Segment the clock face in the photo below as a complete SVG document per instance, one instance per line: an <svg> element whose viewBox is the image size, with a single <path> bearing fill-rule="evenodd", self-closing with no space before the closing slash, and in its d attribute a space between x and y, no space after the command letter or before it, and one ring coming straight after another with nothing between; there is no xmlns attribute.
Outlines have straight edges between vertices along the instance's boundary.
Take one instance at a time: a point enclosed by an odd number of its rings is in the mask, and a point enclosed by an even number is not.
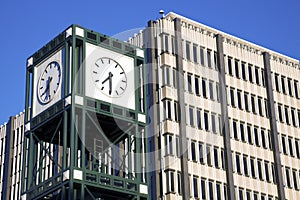
<svg viewBox="0 0 300 200"><path fill-rule="evenodd" d="M61 68L58 62L54 61L51 61L46 67L42 73L39 79L37 88L38 92L37 91L38 98L41 103L45 104L49 103L58 92L61 82Z"/></svg>
<svg viewBox="0 0 300 200"><path fill-rule="evenodd" d="M107 57L102 57L98 59L97 59L95 63L93 65L91 69L92 69L92 77L94 82L99 90L104 94L109 97L113 97L116 98L121 97L126 90L127 88L127 77L125 72L123 68L118 62L111 58Z"/></svg>

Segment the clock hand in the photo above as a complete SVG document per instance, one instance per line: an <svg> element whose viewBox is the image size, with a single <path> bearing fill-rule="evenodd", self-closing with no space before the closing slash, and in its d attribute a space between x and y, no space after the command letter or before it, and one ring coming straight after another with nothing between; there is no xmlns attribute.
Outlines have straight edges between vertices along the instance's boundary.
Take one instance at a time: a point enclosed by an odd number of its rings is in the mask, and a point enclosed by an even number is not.
<svg viewBox="0 0 300 200"><path fill-rule="evenodd" d="M110 71L109 74L109 95L111 95L112 89L112 79L113 75Z"/></svg>
<svg viewBox="0 0 300 200"><path fill-rule="evenodd" d="M45 91L40 95L43 96L50 88L50 82L52 81L52 77L49 77L47 83Z"/></svg>

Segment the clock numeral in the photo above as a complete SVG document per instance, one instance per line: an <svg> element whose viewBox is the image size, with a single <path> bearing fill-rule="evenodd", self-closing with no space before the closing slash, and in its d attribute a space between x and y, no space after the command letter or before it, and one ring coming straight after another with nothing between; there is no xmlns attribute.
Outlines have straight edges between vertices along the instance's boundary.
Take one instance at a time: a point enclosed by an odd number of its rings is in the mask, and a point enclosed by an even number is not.
<svg viewBox="0 0 300 200"><path fill-rule="evenodd" d="M126 90L122 87L119 88L122 89L123 91Z"/></svg>
<svg viewBox="0 0 300 200"><path fill-rule="evenodd" d="M118 64L116 64L115 68L117 68Z"/></svg>
<svg viewBox="0 0 300 200"><path fill-rule="evenodd" d="M117 90L115 91L117 95L119 95Z"/></svg>
<svg viewBox="0 0 300 200"><path fill-rule="evenodd" d="M124 71L123 71L119 74L124 74Z"/></svg>
<svg viewBox="0 0 300 200"><path fill-rule="evenodd" d="M122 82L126 83L126 80L122 80Z"/></svg>
<svg viewBox="0 0 300 200"><path fill-rule="evenodd" d="M99 74L95 71L93 71L94 74Z"/></svg>

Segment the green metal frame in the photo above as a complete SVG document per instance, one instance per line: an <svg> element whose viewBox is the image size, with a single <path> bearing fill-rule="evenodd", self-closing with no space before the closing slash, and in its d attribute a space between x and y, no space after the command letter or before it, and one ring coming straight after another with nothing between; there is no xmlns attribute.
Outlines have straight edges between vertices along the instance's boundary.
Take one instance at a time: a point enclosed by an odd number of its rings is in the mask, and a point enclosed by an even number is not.
<svg viewBox="0 0 300 200"><path fill-rule="evenodd" d="M138 122L138 113L147 116L146 87L146 72L143 68L143 111L139 110L139 94L136 89L136 109L133 110L86 97L84 85L77 89L76 73L82 73L82 83L85 84L85 65L80 63L85 57L85 43L89 43L103 47L134 58L135 68L135 83L138 87L138 80L137 65L145 63L143 58L136 55L136 47L131 45L73 24L60 34L32 56L33 64L27 67L26 76L25 125L30 124L30 130L25 131L21 194L28 199L109 199L118 198L144 200L149 199L149 195L140 192L140 184L149 186L143 179L141 173L133 173L132 168L141 169L141 143L144 138L139 138L142 129L146 139L147 137L146 123ZM64 79L62 99L46 110L33 118L31 112L33 93L34 67L59 49L63 49L64 68ZM116 129L117 136L113 138L106 132L101 132L108 138L111 145L123 146L117 152L109 145L101 151L101 155L121 158L118 163L123 170L127 159L127 168L121 172L108 173L105 169L112 171L102 160L93 157L85 141L90 127L94 127L97 134L101 134L99 124L102 118L113 119L129 124L127 130L121 131ZM84 105L75 104L75 96L79 96L83 99ZM84 29L84 37L76 35L76 28ZM74 172L82 172L82 178L74 178ZM103 126L113 126L115 122L111 120ZM72 36L66 37L66 31L72 29ZM122 148L128 149L127 154L121 152ZM135 159L135 166L131 166L131 159ZM71 103L67 104L65 99L71 99ZM143 150L147 151L147 141ZM48 177L46 172L53 170ZM136 154L132 157L133 148ZM118 109L118 114L113 112ZM98 118L92 118L91 114ZM149 177L146 173L146 181ZM114 152L109 154L108 151ZM51 165L47 165L50 161ZM148 186L148 194L150 189Z"/></svg>

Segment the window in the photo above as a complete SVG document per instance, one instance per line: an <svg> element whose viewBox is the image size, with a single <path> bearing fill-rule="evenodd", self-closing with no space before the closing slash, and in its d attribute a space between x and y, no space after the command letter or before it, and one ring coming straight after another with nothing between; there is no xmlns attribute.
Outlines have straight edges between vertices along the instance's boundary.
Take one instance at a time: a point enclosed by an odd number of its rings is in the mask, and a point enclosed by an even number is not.
<svg viewBox="0 0 300 200"><path fill-rule="evenodd" d="M249 124L247 124L247 131L248 139L248 143L250 144L254 143L252 141L252 135L251 131L252 133L251 129L251 125Z"/></svg>
<svg viewBox="0 0 300 200"><path fill-rule="evenodd" d="M204 60L204 48L202 47L200 47L200 63L203 67L205 65Z"/></svg>
<svg viewBox="0 0 300 200"><path fill-rule="evenodd" d="M163 102L165 113L165 118L167 119L171 119L171 115L172 117L171 112L171 101L169 100L164 100Z"/></svg>
<svg viewBox="0 0 300 200"><path fill-rule="evenodd" d="M207 131L209 131L209 124L208 115L208 111L204 111L204 129Z"/></svg>
<svg viewBox="0 0 300 200"><path fill-rule="evenodd" d="M244 142L246 142L245 134L244 129L244 124L242 123L240 123L240 128L241 140Z"/></svg>
<svg viewBox="0 0 300 200"><path fill-rule="evenodd" d="M287 187L291 188L292 186L291 187L290 173L290 169L288 168L285 169L286 175L286 181Z"/></svg>
<svg viewBox="0 0 300 200"><path fill-rule="evenodd" d="M269 183L271 180L269 174L269 163L267 162L264 163L265 169L265 173L266 179Z"/></svg>
<svg viewBox="0 0 300 200"><path fill-rule="evenodd" d="M280 122L283 122L282 109L282 105L278 104L278 118Z"/></svg>
<svg viewBox="0 0 300 200"><path fill-rule="evenodd" d="M169 48L168 39L168 35L163 35L162 38L162 52L168 52Z"/></svg>
<svg viewBox="0 0 300 200"><path fill-rule="evenodd" d="M297 126L296 121L295 113L295 109L291 108L291 114L292 124L295 128Z"/></svg>
<svg viewBox="0 0 300 200"><path fill-rule="evenodd" d="M261 129L261 136L262 146L263 148L267 148L267 146L265 136L265 130L263 129Z"/></svg>
<svg viewBox="0 0 300 200"><path fill-rule="evenodd" d="M253 95L251 95L251 103L252 109L252 113L256 113L255 102L255 96Z"/></svg>
<svg viewBox="0 0 300 200"><path fill-rule="evenodd" d="M297 110L298 116L298 127L300 127L300 110Z"/></svg>
<svg viewBox="0 0 300 200"><path fill-rule="evenodd" d="M298 183L297 176L297 171L296 170L292 170L293 181L293 185L294 189L298 190L299 189L298 186L297 181Z"/></svg>
<svg viewBox="0 0 300 200"><path fill-rule="evenodd" d="M235 60L235 74L236 78L240 78L239 71L239 60Z"/></svg>
<svg viewBox="0 0 300 200"><path fill-rule="evenodd" d="M196 143L197 142L193 141L191 143L191 157L192 161L196 162L196 145L195 147Z"/></svg>
<svg viewBox="0 0 300 200"><path fill-rule="evenodd" d="M245 80L246 80L246 73L245 68L245 64L246 63L242 62L241 67L242 75L242 79Z"/></svg>
<svg viewBox="0 0 300 200"><path fill-rule="evenodd" d="M272 132L268 131L268 137L269 147L271 151L272 149L272 142L271 133Z"/></svg>
<svg viewBox="0 0 300 200"><path fill-rule="evenodd" d="M170 84L170 67L168 66L163 66L162 71L163 69L163 85L165 85L169 86Z"/></svg>
<svg viewBox="0 0 300 200"><path fill-rule="evenodd" d="M195 198L198 198L198 178L194 176L193 179L193 193Z"/></svg>
<svg viewBox="0 0 300 200"><path fill-rule="evenodd" d="M221 168L224 169L225 169L225 159L224 150L225 149L221 148L221 166L222 164Z"/></svg>
<svg viewBox="0 0 300 200"><path fill-rule="evenodd" d="M292 83L292 81L289 77L287 80L288 92L288 94L291 96L293 96L292 87L291 81Z"/></svg>
<svg viewBox="0 0 300 200"><path fill-rule="evenodd" d="M188 73L187 76L187 84L188 92L191 93L192 93L192 75Z"/></svg>
<svg viewBox="0 0 300 200"><path fill-rule="evenodd" d="M180 149L179 137L177 135L175 139L176 139L176 157L180 157L181 154Z"/></svg>
<svg viewBox="0 0 300 200"><path fill-rule="evenodd" d="M196 95L200 95L199 81L199 77L195 76L195 93Z"/></svg>
<svg viewBox="0 0 300 200"><path fill-rule="evenodd" d="M284 108L285 112L285 120L288 125L290 125L289 114L289 109L286 105Z"/></svg>
<svg viewBox="0 0 300 200"><path fill-rule="evenodd" d="M268 103L267 99L264 99L265 115L267 117L269 117L268 108Z"/></svg>
<svg viewBox="0 0 300 200"><path fill-rule="evenodd" d="M250 111L248 101L248 93L244 93L244 103L246 111L250 112L248 111Z"/></svg>
<svg viewBox="0 0 300 200"><path fill-rule="evenodd" d="M181 194L181 175L178 171L177 176L177 189L179 194Z"/></svg>
<svg viewBox="0 0 300 200"><path fill-rule="evenodd" d="M216 186L216 198L217 200L221 199L221 183L218 183L217 181Z"/></svg>
<svg viewBox="0 0 300 200"><path fill-rule="evenodd" d="M254 158L251 157L250 159L250 163L251 175L253 178L256 178L255 167Z"/></svg>
<svg viewBox="0 0 300 200"><path fill-rule="evenodd" d="M207 64L209 68L212 68L211 55L211 50L207 50Z"/></svg>
<svg viewBox="0 0 300 200"><path fill-rule="evenodd" d="M237 126L237 122L235 121L233 121L233 127L232 125L233 131L233 135L234 139L238 140Z"/></svg>
<svg viewBox="0 0 300 200"><path fill-rule="evenodd" d="M178 103L176 102L174 102L174 119L177 123L179 121L178 116Z"/></svg>
<svg viewBox="0 0 300 200"><path fill-rule="evenodd" d="M214 94L213 87L214 89L213 85L213 82L211 81L209 81L209 89L210 99L213 100L214 100Z"/></svg>
<svg viewBox="0 0 300 200"><path fill-rule="evenodd" d="M238 107L239 109L243 109L242 106L241 92L240 90L237 90L237 97Z"/></svg>
<svg viewBox="0 0 300 200"><path fill-rule="evenodd" d="M275 83L275 88L277 92L280 92L279 85L279 75L277 74L276 73L274 77Z"/></svg>
<svg viewBox="0 0 300 200"><path fill-rule="evenodd" d="M218 60L217 53L218 52L214 51L214 66L216 70L219 70L218 65Z"/></svg>
<svg viewBox="0 0 300 200"><path fill-rule="evenodd" d="M204 98L209 98L207 97L206 86L206 81L203 77L202 79L202 94Z"/></svg>
<svg viewBox="0 0 300 200"><path fill-rule="evenodd" d="M216 127L216 114L212 113L211 116L211 120L212 132L215 133L217 132Z"/></svg>
<svg viewBox="0 0 300 200"><path fill-rule="evenodd" d="M282 150L284 154L287 154L287 150L286 145L285 137L283 134L281 138L282 144Z"/></svg>
<svg viewBox="0 0 300 200"><path fill-rule="evenodd" d="M259 68L257 67L255 67L255 83L258 85L260 85L259 76L260 72L259 74Z"/></svg>
<svg viewBox="0 0 300 200"><path fill-rule="evenodd" d="M248 64L248 74L249 80L252 84L253 82L252 69L252 65Z"/></svg>
<svg viewBox="0 0 300 200"><path fill-rule="evenodd" d="M244 191L243 193L243 188L239 188L239 200L244 200L244 195L243 197Z"/></svg>
<svg viewBox="0 0 300 200"><path fill-rule="evenodd" d="M201 164L204 164L204 153L203 155L204 148L204 144L203 143L199 143L199 159Z"/></svg>
<svg viewBox="0 0 300 200"><path fill-rule="evenodd" d="M213 187L213 182L211 181L209 181L209 198L210 200L214 200L214 196Z"/></svg>
<svg viewBox="0 0 300 200"><path fill-rule="evenodd" d="M294 86L295 96L298 100L299 98L299 94L298 85L298 81L294 80Z"/></svg>
<svg viewBox="0 0 300 200"><path fill-rule="evenodd" d="M189 60L191 59L190 54L190 43L188 42L186 42L186 59Z"/></svg>
<svg viewBox="0 0 300 200"><path fill-rule="evenodd" d="M295 150L297 158L300 158L299 144L299 140L295 140Z"/></svg>
<svg viewBox="0 0 300 200"><path fill-rule="evenodd" d="M260 146L259 141L258 131L258 127L254 127L254 135L255 145L259 147Z"/></svg>
<svg viewBox="0 0 300 200"><path fill-rule="evenodd" d="M262 101L262 98L258 97L258 112L260 116L263 116Z"/></svg>
<svg viewBox="0 0 300 200"><path fill-rule="evenodd" d="M167 174L167 192L175 192L174 181L174 172L172 171L168 171L166 172Z"/></svg>
<svg viewBox="0 0 300 200"><path fill-rule="evenodd" d="M219 164L218 153L218 148L216 147L214 147L214 163L215 167L219 168Z"/></svg>
<svg viewBox="0 0 300 200"><path fill-rule="evenodd" d="M251 191L247 190L246 191L246 200L251 200Z"/></svg>
<svg viewBox="0 0 300 200"><path fill-rule="evenodd" d="M293 147L292 140L293 139L289 137L288 140L289 154L289 155L294 156Z"/></svg>
<svg viewBox="0 0 300 200"><path fill-rule="evenodd" d="M262 85L265 87L265 74L264 69L261 69Z"/></svg>
<svg viewBox="0 0 300 200"><path fill-rule="evenodd" d="M206 198L206 184L205 179L201 179L201 195L203 200L207 199Z"/></svg>
<svg viewBox="0 0 300 200"><path fill-rule="evenodd" d="M197 117L196 125L198 129L201 129L201 111L202 110L198 109L196 111L196 119Z"/></svg>
<svg viewBox="0 0 300 200"><path fill-rule="evenodd" d="M262 166L262 161L261 160L257 160L257 161L258 175L260 180L263 180Z"/></svg>
<svg viewBox="0 0 300 200"><path fill-rule="evenodd" d="M216 96L218 103L220 100L219 90L220 86L219 88L219 83L216 83Z"/></svg>
<svg viewBox="0 0 300 200"><path fill-rule="evenodd" d="M230 88L230 92L231 106L234 107L235 107L235 103L234 94L234 88Z"/></svg>
<svg viewBox="0 0 300 200"><path fill-rule="evenodd" d="M177 88L177 76L178 72L174 67L173 70L173 87L176 88Z"/></svg>
<svg viewBox="0 0 300 200"><path fill-rule="evenodd" d="M172 50L172 54L175 54L175 37L173 36L171 36L171 42Z"/></svg>
<svg viewBox="0 0 300 200"><path fill-rule="evenodd" d="M285 95L286 93L285 81L285 77L283 76L281 76L281 81L282 91Z"/></svg>
<svg viewBox="0 0 300 200"><path fill-rule="evenodd" d="M249 176L248 165L248 160L246 155L243 156L243 160L244 174L247 176Z"/></svg>
<svg viewBox="0 0 300 200"><path fill-rule="evenodd" d="M253 200L258 200L258 194L259 193L255 192L253 194Z"/></svg>
<svg viewBox="0 0 300 200"><path fill-rule="evenodd" d="M233 75L232 68L232 58L228 57L228 71L229 75L233 76L231 75Z"/></svg>
<svg viewBox="0 0 300 200"><path fill-rule="evenodd" d="M206 150L207 160L207 164L208 166L212 166L211 157L211 146L210 145L206 145Z"/></svg>
<svg viewBox="0 0 300 200"><path fill-rule="evenodd" d="M166 135L165 136L165 140L166 154L165 154L166 156L171 155L173 155L173 140L172 142L173 136L168 134Z"/></svg>
<svg viewBox="0 0 300 200"><path fill-rule="evenodd" d="M241 174L241 170L240 161L240 155L236 153L236 170L238 174Z"/></svg>
<svg viewBox="0 0 300 200"><path fill-rule="evenodd" d="M196 64L198 62L197 57L198 53L197 55L197 46L195 45L193 45L193 60Z"/></svg>
<svg viewBox="0 0 300 200"><path fill-rule="evenodd" d="M194 117L193 113L194 111L193 107L189 107L189 124L190 126L194 126Z"/></svg>

